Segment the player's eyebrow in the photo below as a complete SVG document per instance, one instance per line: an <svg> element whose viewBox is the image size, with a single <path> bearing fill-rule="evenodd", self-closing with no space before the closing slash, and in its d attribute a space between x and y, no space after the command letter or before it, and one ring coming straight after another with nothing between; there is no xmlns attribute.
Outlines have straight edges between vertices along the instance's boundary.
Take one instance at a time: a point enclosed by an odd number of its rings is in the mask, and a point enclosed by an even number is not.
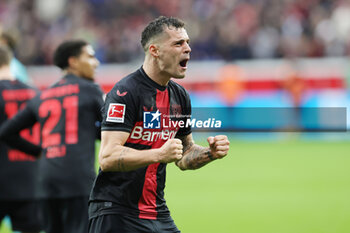
<svg viewBox="0 0 350 233"><path fill-rule="evenodd" d="M185 42L189 43L190 41L190 39L181 39L174 41L173 44L181 44Z"/></svg>

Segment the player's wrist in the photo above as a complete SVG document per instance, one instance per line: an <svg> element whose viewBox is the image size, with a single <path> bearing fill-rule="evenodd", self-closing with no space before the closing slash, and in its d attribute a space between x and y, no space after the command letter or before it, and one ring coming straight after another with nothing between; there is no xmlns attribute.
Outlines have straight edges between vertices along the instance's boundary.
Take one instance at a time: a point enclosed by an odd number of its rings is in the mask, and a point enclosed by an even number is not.
<svg viewBox="0 0 350 233"><path fill-rule="evenodd" d="M208 150L206 154L207 154L207 155L211 162L212 161L213 161L217 159L217 158L214 157L211 151L212 150Z"/></svg>
<svg viewBox="0 0 350 233"><path fill-rule="evenodd" d="M154 155L152 159L152 163L160 163L162 162L161 157L162 159L162 153L163 155L161 148L156 148L158 149L152 149L153 154L152 152L153 156Z"/></svg>

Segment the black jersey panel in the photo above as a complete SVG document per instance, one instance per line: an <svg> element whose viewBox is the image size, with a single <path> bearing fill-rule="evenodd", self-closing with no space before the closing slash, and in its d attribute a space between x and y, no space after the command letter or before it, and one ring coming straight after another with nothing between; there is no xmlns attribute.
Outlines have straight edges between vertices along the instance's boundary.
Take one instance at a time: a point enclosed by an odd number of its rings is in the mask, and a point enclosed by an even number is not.
<svg viewBox="0 0 350 233"><path fill-rule="evenodd" d="M34 157L17 150L9 147L4 143L0 141L0 188L1 186L0 197L1 200L25 200L32 199L37 197L35 190L38 168L38 162ZM14 81L4 80L0 82L0 124L4 127L3 123L8 119L14 117L16 113L25 107L29 100L38 94L38 90L33 88L28 85L16 80ZM38 145L40 142L40 129L38 123L35 127L26 129L21 131L20 137L30 141ZM11 145L17 145L19 140L15 140ZM8 141L11 137L8 135L3 135Z"/></svg>
<svg viewBox="0 0 350 233"><path fill-rule="evenodd" d="M39 161L39 196L42 198L63 198L88 195L95 177L94 165L95 155L95 142L97 133L96 121L101 120L100 111L103 101L102 92L99 87L90 80L85 79L69 74L60 79L59 81L41 93L39 97L30 102L30 107L37 117L41 127L41 145L43 149L42 157Z"/></svg>

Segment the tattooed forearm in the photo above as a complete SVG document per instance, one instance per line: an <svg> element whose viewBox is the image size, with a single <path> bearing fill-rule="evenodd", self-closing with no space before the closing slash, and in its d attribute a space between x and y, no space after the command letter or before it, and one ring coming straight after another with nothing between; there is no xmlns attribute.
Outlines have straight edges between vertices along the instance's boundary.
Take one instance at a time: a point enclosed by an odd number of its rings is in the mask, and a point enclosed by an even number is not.
<svg viewBox="0 0 350 233"><path fill-rule="evenodd" d="M117 167L118 171L125 171L124 157L120 156L122 157L119 157L117 163Z"/></svg>
<svg viewBox="0 0 350 233"><path fill-rule="evenodd" d="M128 148L123 148L123 149L120 153L117 160L117 167L118 171L126 171L125 163L124 159L126 152L127 154Z"/></svg>
<svg viewBox="0 0 350 233"><path fill-rule="evenodd" d="M208 157L211 161L215 160L217 158L214 158L214 157L209 149L208 150L206 153Z"/></svg>
<svg viewBox="0 0 350 233"><path fill-rule="evenodd" d="M179 161L176 163L179 168L183 170L190 169L197 169L202 167L210 162L215 159L214 158L210 152L209 148L202 147L198 145L196 145L192 143L191 147L186 150L184 150L183 158Z"/></svg>
<svg viewBox="0 0 350 233"><path fill-rule="evenodd" d="M185 153L190 149L191 149L192 146L194 146L194 142L192 141L190 141L184 144L183 145L183 153Z"/></svg>

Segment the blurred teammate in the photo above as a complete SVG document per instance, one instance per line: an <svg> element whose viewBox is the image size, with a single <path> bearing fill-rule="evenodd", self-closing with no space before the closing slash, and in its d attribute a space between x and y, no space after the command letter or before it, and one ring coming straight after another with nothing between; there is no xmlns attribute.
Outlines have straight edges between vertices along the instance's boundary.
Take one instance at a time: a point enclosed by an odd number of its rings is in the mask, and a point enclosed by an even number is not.
<svg viewBox="0 0 350 233"><path fill-rule="evenodd" d="M4 143L0 142L0 185L1 189L0 194L0 223L6 215L10 216L13 230L25 232L39 232L42 228L39 216L39 205L35 191L38 167L38 163L34 157L8 147ZM0 45L0 125L5 121L15 115L20 108L23 108L27 101L34 97L37 93L37 90L15 79L10 70L10 63L12 56L11 51L5 45ZM25 141L22 137L36 144L40 143L40 133L38 124L31 129L22 130L20 134L22 136L17 143L20 143L23 147L27 147L32 150L34 148Z"/></svg>
<svg viewBox="0 0 350 233"><path fill-rule="evenodd" d="M13 56L12 57L10 64L10 69L14 77L19 80L25 83L30 83L31 81L29 77L26 69L24 65L17 59ZM14 52L16 47L16 41L14 36L7 32L2 32L0 36L0 44L3 44L7 46Z"/></svg>
<svg viewBox="0 0 350 233"><path fill-rule="evenodd" d="M142 67L117 83L107 95L103 113L101 150L99 155L100 171L96 180L90 197L89 212L90 221L89 226L89 233L104 233L111 232L115 233L156 232L179 232L171 217L164 198L166 164L174 162L182 170L199 168L216 159L226 156L229 148L227 137L222 135L208 138L209 147L202 147L194 144L190 127L182 128L173 125L165 127L159 119L165 119L170 124L169 115L191 115L191 109L189 96L185 89L171 80L171 78L180 79L184 78L191 50L189 44L189 39L183 22L174 18L160 17L153 21L143 30L141 43L145 51L145 59Z"/></svg>
<svg viewBox="0 0 350 233"><path fill-rule="evenodd" d="M42 128L41 133L42 139L41 143L42 151L42 157L39 164L40 169L39 190L40 197L43 198L43 214L46 233L86 233L88 226L88 212L87 208L88 198L95 175L94 165L95 151L95 140L100 134L96 126L96 122L101 120L100 110L103 104L102 91L94 82L95 70L99 63L95 57L93 48L84 41L78 40L63 42L54 53L54 64L64 71L64 76L56 83L31 101L28 106L0 129L0 137L5 140L6 135L18 135L19 130L39 121ZM11 139L6 141L10 143Z"/></svg>

